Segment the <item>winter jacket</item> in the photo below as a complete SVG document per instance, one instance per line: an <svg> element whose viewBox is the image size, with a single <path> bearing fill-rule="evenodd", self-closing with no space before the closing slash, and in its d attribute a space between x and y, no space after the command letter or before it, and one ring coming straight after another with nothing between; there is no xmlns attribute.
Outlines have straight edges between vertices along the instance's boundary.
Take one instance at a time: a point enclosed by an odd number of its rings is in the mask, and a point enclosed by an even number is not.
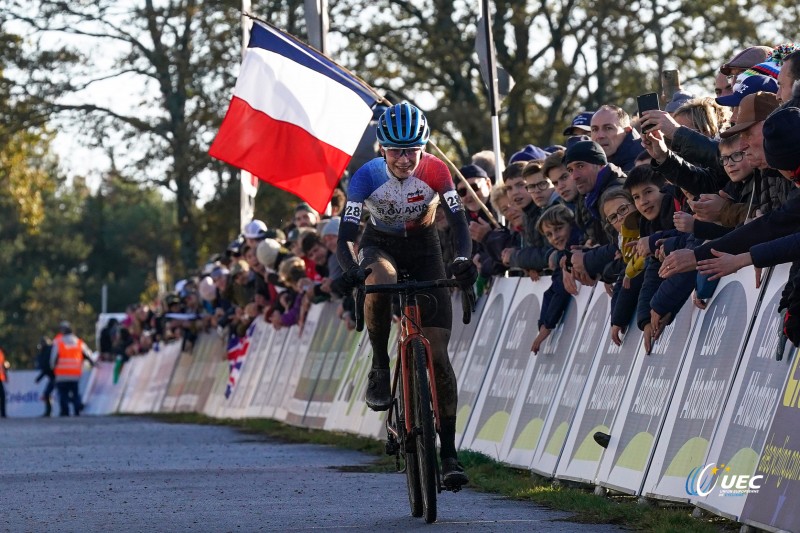
<svg viewBox="0 0 800 533"><path fill-rule="evenodd" d="M620 168L623 172L627 172L634 168L635 161L639 154L644 151L641 142L641 137L637 131L632 129L626 136L614 154L608 158L608 162L613 164Z"/></svg>
<svg viewBox="0 0 800 533"><path fill-rule="evenodd" d="M789 195L786 202L779 208L753 220L720 238L705 243L694 250L697 261L712 258L711 249L727 253L736 254L747 252L755 245L777 239L800 231L800 189L795 188Z"/></svg>
<svg viewBox="0 0 800 533"><path fill-rule="evenodd" d="M520 268L526 270L535 270L540 272L547 267L547 258L552 250L542 234L536 228L536 224L543 211L548 207L556 203L559 197L555 194L555 198L551 197L550 203L544 209L538 207L533 201L524 209L525 223L523 235L524 246L513 254L511 259L510 266L514 268Z"/></svg>
<svg viewBox="0 0 800 533"><path fill-rule="evenodd" d="M503 250L507 248L521 248L522 244L522 232L511 230L507 228L498 228L487 234L482 244L483 248L483 252L480 257L480 275L486 278L504 273L507 269L503 263L501 258Z"/></svg>
<svg viewBox="0 0 800 533"><path fill-rule="evenodd" d="M719 141L707 137L701 133L683 126L681 126L674 133L671 143L670 148L684 159L696 166L704 167L718 174L721 179L728 177L719 161Z"/></svg>
<svg viewBox="0 0 800 533"><path fill-rule="evenodd" d="M704 168L691 163L673 151L669 151L667 158L663 163L659 164L652 158L651 166L655 172L661 174L671 183L686 190L696 197L702 194L716 194L731 181L725 173L721 175L713 168Z"/></svg>

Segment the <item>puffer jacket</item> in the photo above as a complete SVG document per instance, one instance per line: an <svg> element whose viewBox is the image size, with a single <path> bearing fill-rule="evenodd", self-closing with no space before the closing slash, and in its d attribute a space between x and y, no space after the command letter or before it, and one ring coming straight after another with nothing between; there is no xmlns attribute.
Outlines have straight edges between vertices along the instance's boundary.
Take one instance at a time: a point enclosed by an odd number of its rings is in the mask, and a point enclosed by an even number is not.
<svg viewBox="0 0 800 533"><path fill-rule="evenodd" d="M637 131L632 129L627 135L614 154L608 158L608 162L617 166L625 172L630 171L635 165L635 161L638 156L644 149L641 144L641 137Z"/></svg>

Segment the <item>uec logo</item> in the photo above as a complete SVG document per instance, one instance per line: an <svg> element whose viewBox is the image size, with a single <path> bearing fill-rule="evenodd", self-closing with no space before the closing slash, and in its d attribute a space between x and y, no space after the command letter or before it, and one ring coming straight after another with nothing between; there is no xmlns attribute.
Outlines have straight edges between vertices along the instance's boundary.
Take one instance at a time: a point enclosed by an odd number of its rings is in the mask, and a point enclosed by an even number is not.
<svg viewBox="0 0 800 533"><path fill-rule="evenodd" d="M687 477L686 484L686 493L692 496L704 497L709 495L719 483L721 494L739 494L757 492L762 487L758 481L764 478L760 475L756 476L728 474L731 469L723 464L710 463L704 466L694 468Z"/></svg>

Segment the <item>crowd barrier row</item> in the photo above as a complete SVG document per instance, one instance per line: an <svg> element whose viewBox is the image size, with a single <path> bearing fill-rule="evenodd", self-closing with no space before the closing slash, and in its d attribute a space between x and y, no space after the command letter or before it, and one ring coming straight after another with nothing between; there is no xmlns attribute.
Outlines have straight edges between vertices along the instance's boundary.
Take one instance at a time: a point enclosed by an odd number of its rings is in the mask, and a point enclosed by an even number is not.
<svg viewBox="0 0 800 533"><path fill-rule="evenodd" d="M481 298L471 324L455 323L449 348L459 384L458 443L461 449L478 450L508 464L532 470L544 476L586 483L648 498L689 503L719 515L769 530L800 531L800 507L791 499L800 489L800 385L796 349L779 347L780 316L776 310L789 267L774 268L760 290L755 289L752 268L724 278L704 311L687 304L648 354L644 353L641 332L632 324L620 347L609 341L610 300L603 288L583 288L570 304L565 317L535 357L530 352L546 283L517 278L497 278L489 295ZM346 330L337 318L334 304L313 305L303 325L277 331L260 320L250 334L248 351L232 384L224 344L216 334L202 335L191 353L181 353L178 342L130 360L114 385L111 363L98 363L86 385L87 414L193 412L224 418L265 417L300 426L378 437L383 435L383 415L367 409L363 400L372 351L365 335ZM608 449L601 448L592 437L598 430L612 435Z"/></svg>

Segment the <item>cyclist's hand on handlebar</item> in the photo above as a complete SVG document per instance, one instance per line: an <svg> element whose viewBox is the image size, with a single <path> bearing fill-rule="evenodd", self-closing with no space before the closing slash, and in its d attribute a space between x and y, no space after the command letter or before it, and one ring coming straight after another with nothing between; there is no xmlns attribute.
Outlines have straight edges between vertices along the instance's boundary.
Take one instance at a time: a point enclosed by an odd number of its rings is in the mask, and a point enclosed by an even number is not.
<svg viewBox="0 0 800 533"><path fill-rule="evenodd" d="M451 271L455 279L458 281L462 288L466 288L471 287L476 282L478 275L477 269L474 263L468 258L456 258L451 265Z"/></svg>
<svg viewBox="0 0 800 533"><path fill-rule="evenodd" d="M366 269L359 266L355 266L346 271L342 276L342 279L345 285L351 289L363 284L364 282L371 272L371 269L367 268Z"/></svg>

